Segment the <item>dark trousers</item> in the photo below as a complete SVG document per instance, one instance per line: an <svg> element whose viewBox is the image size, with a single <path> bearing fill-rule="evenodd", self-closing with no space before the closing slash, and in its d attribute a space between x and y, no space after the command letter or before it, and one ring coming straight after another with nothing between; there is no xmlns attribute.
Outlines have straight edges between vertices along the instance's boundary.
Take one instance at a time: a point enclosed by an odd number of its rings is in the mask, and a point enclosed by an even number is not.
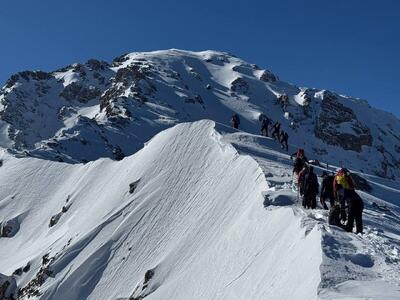
<svg viewBox="0 0 400 300"><path fill-rule="evenodd" d="M363 232L362 213L362 208L356 207L350 207L349 209L348 222L346 226L346 230L349 232L351 232L353 231L354 221L356 224L356 233L361 233Z"/></svg>
<svg viewBox="0 0 400 300"><path fill-rule="evenodd" d="M282 145L282 149L286 149L284 150L288 151L288 141L286 140L282 140L281 145Z"/></svg>
<svg viewBox="0 0 400 300"><path fill-rule="evenodd" d="M309 195L305 194L303 197L303 204L302 202L303 207L308 208L315 209L316 207L316 196L315 194L311 194Z"/></svg>
<svg viewBox="0 0 400 300"><path fill-rule="evenodd" d="M279 140L279 130L275 129L273 130L271 135L274 139Z"/></svg>
<svg viewBox="0 0 400 300"><path fill-rule="evenodd" d="M268 126L264 126L266 127L262 127L261 130L261 135L268 137Z"/></svg>

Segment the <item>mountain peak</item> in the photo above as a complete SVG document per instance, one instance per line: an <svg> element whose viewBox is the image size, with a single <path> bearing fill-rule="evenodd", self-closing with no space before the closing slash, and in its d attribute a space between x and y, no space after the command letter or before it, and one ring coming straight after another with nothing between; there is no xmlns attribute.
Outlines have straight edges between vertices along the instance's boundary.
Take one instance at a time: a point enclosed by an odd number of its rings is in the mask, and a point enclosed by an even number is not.
<svg viewBox="0 0 400 300"><path fill-rule="evenodd" d="M259 116L262 114L282 123L282 128L289 133L291 142L317 154L320 160L338 164L345 161L350 164L364 165L363 171L391 178L399 177L398 143L400 128L400 121L392 115L370 107L366 102L329 91L298 87L284 82L271 72L227 53L210 50L196 52L177 49L170 49L148 52L133 52L119 56L110 63L92 59L83 64L76 63L52 72L26 71L13 75L2 89L0 95L1 145L17 155L30 155L42 158L76 163L91 161L101 157L114 157L115 149L119 149L126 155L132 154L142 147L144 142L160 131L177 123L207 118L222 123L228 123L231 115L237 113L242 117L242 129L255 133L260 131ZM288 95L288 103L282 103L282 95ZM366 156L372 157L365 166ZM303 138L304 134L309 136L306 143Z"/></svg>

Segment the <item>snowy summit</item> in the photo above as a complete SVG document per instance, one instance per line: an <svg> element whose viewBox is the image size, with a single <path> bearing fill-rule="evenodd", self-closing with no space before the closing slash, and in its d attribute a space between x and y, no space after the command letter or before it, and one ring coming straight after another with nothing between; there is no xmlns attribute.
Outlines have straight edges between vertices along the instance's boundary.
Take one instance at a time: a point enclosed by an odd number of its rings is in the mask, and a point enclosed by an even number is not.
<svg viewBox="0 0 400 300"><path fill-rule="evenodd" d="M12 75L0 92L0 299L340 299L400 299L400 120L391 114L371 107L366 101L323 90L296 86L285 82L272 72L227 53L213 51L193 52L172 50L126 54L114 59L111 63L92 59L83 64L77 63L52 72L26 71ZM351 171L357 191L364 203L364 234L356 234L328 224L328 212L318 203L317 209L303 209L299 194L293 190L293 161L289 156L299 148L303 148L317 175L344 167ZM288 150L272 138L260 134L260 122L266 117L281 124L280 129L288 134ZM235 113L241 121L237 129L231 128L229 121Z"/></svg>

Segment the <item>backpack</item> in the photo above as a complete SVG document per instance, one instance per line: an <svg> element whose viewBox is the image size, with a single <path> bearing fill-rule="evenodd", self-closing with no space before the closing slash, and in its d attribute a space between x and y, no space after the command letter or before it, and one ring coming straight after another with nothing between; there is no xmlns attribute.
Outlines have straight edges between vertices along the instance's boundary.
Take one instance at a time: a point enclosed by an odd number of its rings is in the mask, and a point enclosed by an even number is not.
<svg viewBox="0 0 400 300"><path fill-rule="evenodd" d="M330 196L331 197L333 193L333 186L334 176L332 175L327 175L323 180L322 185L323 183L322 190L322 194L326 196Z"/></svg>
<svg viewBox="0 0 400 300"><path fill-rule="evenodd" d="M305 194L311 195L314 194L316 195L318 193L318 189L316 181L317 180L316 177L315 173L308 172L305 176L303 184L304 184L304 188L303 189Z"/></svg>
<svg viewBox="0 0 400 300"><path fill-rule="evenodd" d="M304 157L304 149L300 148L297 150L297 157Z"/></svg>
<svg viewBox="0 0 400 300"><path fill-rule="evenodd" d="M301 157L297 157L295 160L294 165L294 172L297 174L303 169L304 165L304 161Z"/></svg>

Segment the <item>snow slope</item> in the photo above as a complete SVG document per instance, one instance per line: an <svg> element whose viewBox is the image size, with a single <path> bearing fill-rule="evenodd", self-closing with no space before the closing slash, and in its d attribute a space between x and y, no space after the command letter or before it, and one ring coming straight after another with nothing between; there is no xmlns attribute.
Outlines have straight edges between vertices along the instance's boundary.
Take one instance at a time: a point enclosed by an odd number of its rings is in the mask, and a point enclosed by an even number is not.
<svg viewBox="0 0 400 300"><path fill-rule="evenodd" d="M302 226L308 231L313 230L317 227L320 235L322 262L320 266L320 273L321 279L318 290L319 299L398 299L400 295L400 255L400 210L399 206L400 184L374 176L364 174L373 190L369 193L358 190L364 201L365 208L363 216L364 220L364 236L346 233L342 229L327 225L327 211L320 209L314 211L301 209L298 198L289 202L285 195L295 197L291 191L292 171L292 163L287 154L283 153L279 146L271 139L240 132L235 132L223 126L219 126L219 131L224 132L224 140L231 143L238 149L239 153L251 155L259 164L265 175L269 188L265 193L266 197L265 204L268 209L273 209L290 206L297 215L302 216ZM316 167L318 175L324 169ZM334 171L337 167L332 165L329 171Z"/></svg>
<svg viewBox="0 0 400 300"><path fill-rule="evenodd" d="M193 123L184 123L159 133L139 152L120 161L101 159L85 164L70 164L33 158L16 158L3 151L1 156L4 161L0 174L0 220L14 220L17 230L13 237L0 239L0 273L10 275L18 268L30 264L30 270L14 277L22 290L21 300L33 295L41 299L124 299L143 296L147 299L314 299L318 298L335 299L346 296L375 295L375 299L395 299L399 297L399 260L398 256L400 236L398 219L388 213L382 214L367 205L366 237L352 235L326 225L324 211L305 211L299 207L295 194L290 190L291 162L272 140L242 132L238 132L219 124L205 120ZM380 194L399 196L399 187L390 189L380 182ZM60 217L55 225L49 228L49 221L55 215ZM145 275L150 269L155 273L146 283ZM398 206L392 203L391 210L399 215ZM373 195L363 195L367 201L376 200ZM49 262L44 262L42 257L47 254ZM375 287L372 295L371 286Z"/></svg>

